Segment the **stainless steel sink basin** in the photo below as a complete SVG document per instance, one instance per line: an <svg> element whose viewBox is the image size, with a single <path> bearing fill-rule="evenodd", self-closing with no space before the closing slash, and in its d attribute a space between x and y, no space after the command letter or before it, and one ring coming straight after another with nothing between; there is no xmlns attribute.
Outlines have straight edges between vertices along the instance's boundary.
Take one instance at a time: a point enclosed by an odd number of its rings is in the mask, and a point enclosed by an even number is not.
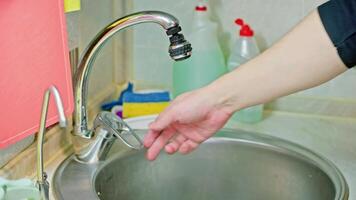
<svg viewBox="0 0 356 200"><path fill-rule="evenodd" d="M101 163L91 165L78 163L73 157L66 160L57 170L54 180L55 194L58 199L70 200L74 199L129 200L183 200L276 200L348 200L348 189L344 178L334 165L312 152L298 145L276 138L253 133L248 133L239 131L223 130L215 137L202 144L200 148L191 154L186 156L177 155L171 156L162 153L156 161L152 162L147 161L144 156L144 151L124 150L120 144L112 148L108 160ZM146 131L139 131L141 135Z"/></svg>

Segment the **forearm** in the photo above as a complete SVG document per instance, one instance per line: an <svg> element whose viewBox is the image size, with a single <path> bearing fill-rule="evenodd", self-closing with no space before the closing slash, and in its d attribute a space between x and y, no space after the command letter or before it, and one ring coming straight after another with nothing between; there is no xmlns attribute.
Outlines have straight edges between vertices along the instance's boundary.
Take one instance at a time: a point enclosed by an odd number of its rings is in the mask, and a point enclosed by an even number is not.
<svg viewBox="0 0 356 200"><path fill-rule="evenodd" d="M335 77L347 69L339 57L320 20L318 12L315 11L307 17L289 33L272 47L256 58L238 68L232 72L222 77L206 88L208 90L218 96L221 103L233 111L249 106L268 102L276 98L319 85Z"/></svg>

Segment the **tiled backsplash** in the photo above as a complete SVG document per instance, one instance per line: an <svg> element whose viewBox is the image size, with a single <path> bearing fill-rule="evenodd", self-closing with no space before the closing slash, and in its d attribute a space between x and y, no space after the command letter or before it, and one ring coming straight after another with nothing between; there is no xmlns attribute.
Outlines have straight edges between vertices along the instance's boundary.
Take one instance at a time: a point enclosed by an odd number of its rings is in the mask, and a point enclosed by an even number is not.
<svg viewBox="0 0 356 200"><path fill-rule="evenodd" d="M234 19L238 17L244 18L255 30L259 47L263 50L269 47L279 39L301 20L305 16L319 5L327 0L222 0L209 0L210 4L212 19L219 23L219 40L227 57L229 53L229 45L236 34L237 30L233 23ZM172 81L172 62L167 54L168 42L163 31L152 24L147 24L138 26L134 29L133 50L134 77L139 83L166 88L170 89ZM133 0L133 11L148 10L161 10L172 14L179 19L183 28L183 32L188 36L191 28L191 21L193 13L193 9L197 1L191 0L154 0L150 1L142 0ZM351 86L356 85L356 70L352 69L334 80L319 87L298 93L298 95L308 96L347 98L356 98L356 93Z"/></svg>
<svg viewBox="0 0 356 200"><path fill-rule="evenodd" d="M124 0L111 0L103 1L81 0L81 11L66 13L69 45L70 50L77 48L79 48L79 54L81 55L85 48L97 33L108 24L123 15L125 2ZM108 86L114 83L120 83L124 82L126 77L122 62L124 62L123 53L121 50L124 42L124 37L122 32L110 40L101 51L96 59L90 79L89 90L89 96L93 97Z"/></svg>

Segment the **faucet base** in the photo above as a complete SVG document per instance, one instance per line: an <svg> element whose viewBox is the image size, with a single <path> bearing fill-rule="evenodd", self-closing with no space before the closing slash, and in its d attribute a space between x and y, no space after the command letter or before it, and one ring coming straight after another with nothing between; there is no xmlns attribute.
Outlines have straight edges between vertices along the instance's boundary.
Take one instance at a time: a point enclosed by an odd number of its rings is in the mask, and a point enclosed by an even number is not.
<svg viewBox="0 0 356 200"><path fill-rule="evenodd" d="M76 147L81 147L81 149L74 149L79 153L75 155L79 162L90 163L94 163L100 161L105 160L107 155L111 148L115 140L118 138L125 144L130 148L139 150L144 146L141 140L135 133L122 119L115 115L110 112L100 112L97 116L94 122L94 130L88 135L94 136L89 139L76 136L73 141L78 143L73 146Z"/></svg>

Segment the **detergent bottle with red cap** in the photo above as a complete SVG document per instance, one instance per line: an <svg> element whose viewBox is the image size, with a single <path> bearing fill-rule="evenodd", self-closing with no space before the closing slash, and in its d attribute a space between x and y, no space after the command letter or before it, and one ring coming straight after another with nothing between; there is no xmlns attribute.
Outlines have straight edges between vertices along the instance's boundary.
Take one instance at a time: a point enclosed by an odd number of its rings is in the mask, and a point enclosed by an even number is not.
<svg viewBox="0 0 356 200"><path fill-rule="evenodd" d="M228 70L231 71L255 57L260 54L260 52L254 37L254 32L251 27L247 23L246 25L242 19L236 19L234 23L241 27L238 33L238 37L233 45L231 53L228 60ZM263 105L256 105L258 106L253 106L239 111L233 115L232 119L237 121L249 123L254 123L262 120L263 114Z"/></svg>
<svg viewBox="0 0 356 200"><path fill-rule="evenodd" d="M227 70L224 56L218 41L217 30L217 24L210 19L208 4L203 1L199 1L194 11L194 15L192 19L192 32L187 35L187 40L191 42L193 49L191 58L178 62L174 62L173 67L173 94L175 97L185 92L200 88L207 85L228 71Z"/></svg>
<svg viewBox="0 0 356 200"><path fill-rule="evenodd" d="M238 33L239 33L237 38L232 48L232 50L230 56L228 60L228 67L229 71L231 71L248 61L260 54L260 52L254 37L254 32L251 27L247 24L246 25L242 19L235 19L235 24L240 26L241 27Z"/></svg>

